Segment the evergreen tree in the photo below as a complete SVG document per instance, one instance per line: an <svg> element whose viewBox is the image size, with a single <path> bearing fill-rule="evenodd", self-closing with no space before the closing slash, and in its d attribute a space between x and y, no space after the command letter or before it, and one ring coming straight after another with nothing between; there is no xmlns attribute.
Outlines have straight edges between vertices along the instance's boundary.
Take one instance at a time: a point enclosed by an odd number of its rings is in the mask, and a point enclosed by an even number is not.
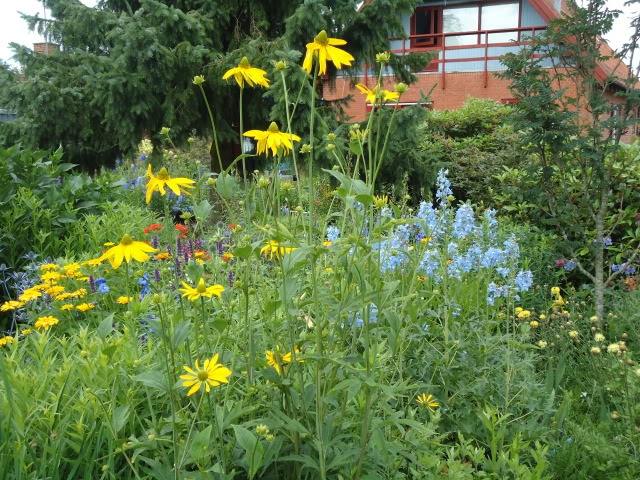
<svg viewBox="0 0 640 480"><path fill-rule="evenodd" d="M207 113L199 93L191 83L194 75L204 74L207 80L204 86L212 105L226 162L237 154L238 88L221 80L222 74L245 54L253 64L273 73L273 61L284 58L293 63L298 62L307 42L322 28L349 41L349 50L358 60L373 62L375 53L388 48L388 38L402 33L399 12L412 10L416 0L377 0L358 10L355 0L268 1L262 0L103 0L94 8L88 8L76 0L46 0L52 18L27 17L28 24L62 47L61 53L47 56L35 54L26 48L13 45L24 76L18 81L5 80L0 86L10 100L10 107L19 112L19 121L3 126L2 138L5 143L18 140L40 147L51 148L61 144L72 161L90 167L114 160L117 155L130 153L145 135L159 143L158 131L164 126L170 126L173 140L179 143L194 132L207 133L209 128ZM245 128L264 128L270 120L284 121L283 95L277 87L266 95L260 90L245 90ZM411 70L422 66L420 57L395 58L396 73L405 81L411 80ZM306 80L301 72L291 69L293 88ZM304 108L297 112L296 120L304 118ZM303 131L304 125L296 125L296 130Z"/></svg>

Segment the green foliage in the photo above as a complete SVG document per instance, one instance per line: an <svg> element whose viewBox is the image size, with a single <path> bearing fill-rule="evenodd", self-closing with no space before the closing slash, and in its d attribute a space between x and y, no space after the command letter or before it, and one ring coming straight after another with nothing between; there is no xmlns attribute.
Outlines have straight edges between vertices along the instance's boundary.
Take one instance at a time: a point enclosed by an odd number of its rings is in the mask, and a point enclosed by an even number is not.
<svg viewBox="0 0 640 480"><path fill-rule="evenodd" d="M424 127L422 141L419 146L423 156L433 172L440 168L446 168L461 198L467 198L485 205L504 207L504 203L497 205L495 197L501 190L501 184L495 177L506 168L513 168L525 164L527 160L519 146L520 138L507 121L512 108L491 100L479 99L468 99L460 109L447 111L430 111Z"/></svg>
<svg viewBox="0 0 640 480"><path fill-rule="evenodd" d="M112 194L113 188L107 176L94 179L83 173L70 173L75 165L62 162L62 149L51 153L26 149L18 146L5 149L0 149L0 217L3 228L0 234L0 261L11 268L15 268L25 264L24 255L30 252L37 252L44 257L56 257L65 253L70 231L85 213L100 211L102 203Z"/></svg>

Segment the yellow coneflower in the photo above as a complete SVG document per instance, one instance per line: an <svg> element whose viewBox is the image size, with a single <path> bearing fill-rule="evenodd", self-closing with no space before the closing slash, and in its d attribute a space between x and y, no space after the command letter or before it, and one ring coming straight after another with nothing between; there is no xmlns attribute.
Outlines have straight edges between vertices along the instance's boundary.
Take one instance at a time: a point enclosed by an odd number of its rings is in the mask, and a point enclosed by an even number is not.
<svg viewBox="0 0 640 480"><path fill-rule="evenodd" d="M182 367L187 373L180 376L180 379L183 380L182 387L189 388L186 396L191 396L203 387L208 394L212 387L216 387L228 382L228 378L233 372L218 362L219 355L216 354L210 359L205 360L202 369L196 359L194 370L187 366Z"/></svg>
<svg viewBox="0 0 640 480"><path fill-rule="evenodd" d="M299 136L280 131L278 125L272 121L267 130L263 131L259 130L250 130L244 133L243 135L250 138L254 138L257 142L256 150L258 155L264 153L268 156L270 150L273 156L274 156L280 151L285 154L289 152L293 149L293 142L298 142L302 139Z"/></svg>
<svg viewBox="0 0 640 480"><path fill-rule="evenodd" d="M303 63L303 69L308 73L312 72L313 60L317 57L319 68L319 72L322 76L326 73L327 61L331 61L337 69L341 69L343 65L350 66L354 60L354 56L336 46L346 45L346 41L342 39L328 37L327 32L323 30L314 37L314 40L306 45L306 54Z"/></svg>
<svg viewBox="0 0 640 480"><path fill-rule="evenodd" d="M222 78L226 80L233 77L240 88L244 88L246 82L251 87L257 86L268 87L269 85L269 81L266 77L267 72L259 68L252 67L247 57L243 57L238 65L226 71Z"/></svg>
<svg viewBox="0 0 640 480"><path fill-rule="evenodd" d="M98 260L102 261L107 260L111 263L112 267L117 270L124 260L129 263L133 260L140 262L146 262L149 258L148 253L152 253L158 251L147 243L133 240L127 233L122 238L119 244L112 247L105 252Z"/></svg>
<svg viewBox="0 0 640 480"><path fill-rule="evenodd" d="M167 187L177 196L184 194L189 194L188 189L193 188L196 181L186 178L178 177L174 178L170 177L166 168L162 167L157 176L153 174L151 166L149 163L146 174L149 178L146 189L146 203L150 203L153 193L157 190L163 197L166 193L165 187Z"/></svg>
<svg viewBox="0 0 640 480"><path fill-rule="evenodd" d="M15 338L11 336L2 336L4 337L0 337L0 348L11 344L15 342Z"/></svg>
<svg viewBox="0 0 640 480"><path fill-rule="evenodd" d="M58 269L58 265L51 263L46 263L39 266L40 270L44 272L53 271Z"/></svg>
<svg viewBox="0 0 640 480"><path fill-rule="evenodd" d="M427 393L423 393L417 396L416 402L421 406L433 412L440 406L440 403L434 398L432 394Z"/></svg>
<svg viewBox="0 0 640 480"><path fill-rule="evenodd" d="M178 290L183 294L181 295L191 301L196 301L203 297L210 298L214 296L220 298L224 288L222 285L216 284L210 286L206 286L204 279L200 278L195 288L182 281L182 287Z"/></svg>
<svg viewBox="0 0 640 480"><path fill-rule="evenodd" d="M292 352L282 353L280 352L280 348L277 346L275 350L270 350L265 352L265 357L268 364L270 366L280 375L283 373L285 366L291 363L293 358ZM295 349L296 357L299 357L300 351L298 348ZM297 358L298 362L301 359Z"/></svg>
<svg viewBox="0 0 640 480"><path fill-rule="evenodd" d="M18 296L18 301L26 303L36 299L42 296L42 292L37 289L33 288L30 288L25 290L22 294Z"/></svg>
<svg viewBox="0 0 640 480"><path fill-rule="evenodd" d="M260 251L261 255L265 256L271 259L278 259L282 258L285 254L289 254L295 250L295 247L283 246L278 241L274 240L269 240L266 245L262 247Z"/></svg>
<svg viewBox="0 0 640 480"><path fill-rule="evenodd" d="M65 311L70 311L74 309L76 307L72 304L67 303L67 304L62 305L60 308L60 310Z"/></svg>
<svg viewBox="0 0 640 480"><path fill-rule="evenodd" d="M366 97L366 101L371 104L382 103L398 100L400 96L399 93L383 89L379 86L375 86L372 90L363 84L359 83L355 87Z"/></svg>

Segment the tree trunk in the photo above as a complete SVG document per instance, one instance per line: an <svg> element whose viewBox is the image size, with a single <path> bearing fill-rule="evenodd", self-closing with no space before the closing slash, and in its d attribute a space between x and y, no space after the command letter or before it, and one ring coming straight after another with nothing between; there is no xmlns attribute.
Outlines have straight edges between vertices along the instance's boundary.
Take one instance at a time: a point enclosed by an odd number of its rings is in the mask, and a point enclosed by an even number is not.
<svg viewBox="0 0 640 480"><path fill-rule="evenodd" d="M598 210L595 219L596 234L595 243L595 265L594 296L595 315L597 316L599 322L603 321L605 312L604 299L605 282L604 277L604 220L606 212L607 200L607 193L606 182L601 186Z"/></svg>

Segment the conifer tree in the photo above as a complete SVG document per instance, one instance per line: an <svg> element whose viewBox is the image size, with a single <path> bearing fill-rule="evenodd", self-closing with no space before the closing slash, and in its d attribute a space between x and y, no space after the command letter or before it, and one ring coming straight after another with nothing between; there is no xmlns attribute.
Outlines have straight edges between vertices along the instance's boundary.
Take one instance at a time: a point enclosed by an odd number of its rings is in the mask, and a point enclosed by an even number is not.
<svg viewBox="0 0 640 480"><path fill-rule="evenodd" d="M206 134L209 128L208 117L199 93L192 84L194 75L205 74L205 88L212 105L226 162L234 158L233 143L237 142L237 88L220 80L224 72L246 54L253 63L273 74L273 61L284 58L293 63L298 62L307 42L322 29L347 40L350 52L359 60L373 62L375 53L389 47L387 38L402 34L399 12L412 10L416 0L376 0L358 10L358 2L351 0L274 1L270 0L102 0L95 9L86 7L77 0L44 0L51 13L51 18L27 17L30 26L61 46L61 52L50 56L36 55L27 48L13 45L23 74L19 81L4 81L1 86L19 116L18 121L4 127L0 138L5 143L17 140L40 147L56 147L61 144L70 160L88 167L97 166L134 150L141 138L148 136L158 143L158 133L163 126L171 127L172 139L178 143L194 132ZM245 128L263 128L269 120L283 121L283 94L276 87L266 96L263 91L246 90ZM396 59L396 72L405 81L411 81L411 69L422 65L414 56ZM305 80L296 73L298 83Z"/></svg>

